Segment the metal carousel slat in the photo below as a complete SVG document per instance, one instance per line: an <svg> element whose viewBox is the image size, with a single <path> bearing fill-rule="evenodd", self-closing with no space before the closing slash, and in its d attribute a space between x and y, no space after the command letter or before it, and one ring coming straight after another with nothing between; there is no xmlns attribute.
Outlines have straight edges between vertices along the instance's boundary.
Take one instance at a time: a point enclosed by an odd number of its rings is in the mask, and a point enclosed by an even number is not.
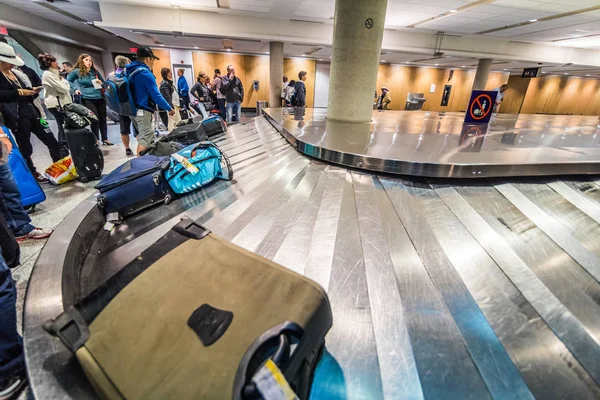
<svg viewBox="0 0 600 400"><path fill-rule="evenodd" d="M331 276L329 280L328 292L334 317L334 324L327 337L328 361L324 367L317 370L313 392L315 399L370 399L375 400L384 398L379 361L378 357L363 256L351 173L346 171L345 176L331 268ZM327 265L322 265L323 268L329 269Z"/></svg>
<svg viewBox="0 0 600 400"><path fill-rule="evenodd" d="M583 193L570 185L562 181L556 181L548 184L551 188L584 213L600 225L600 203L593 200L588 197Z"/></svg>
<svg viewBox="0 0 600 400"><path fill-rule="evenodd" d="M454 230L441 230L440 235L457 238L457 230L468 232L474 237L468 239L463 233L453 244L457 253L456 258L472 265L480 275L480 281L484 290L471 291L481 302L481 308L537 398L561 398L568 393L579 392L578 397L590 398L597 394L597 389L590 391L586 386L593 386L590 378L573 358L563 346L541 322L540 317L575 355L583 365L594 371L597 367L600 348L597 341L576 318L535 275L503 239L486 222L452 186L435 186L435 191L463 225ZM546 343L548 349L535 357L524 357L523 348L533 348L538 343ZM460 244L466 240L484 249L477 252L468 252L466 247ZM438 221L440 227L448 227L442 216ZM498 274L496 264L507 277ZM547 368L547 373L541 376L538 372ZM468 259L463 254L470 254Z"/></svg>
<svg viewBox="0 0 600 400"><path fill-rule="evenodd" d="M569 234L561 224L542 210L533 202L529 199L512 184L508 183L493 186L507 199L565 251L591 275L598 281L600 281L600 261L596 255L584 247L573 235Z"/></svg>

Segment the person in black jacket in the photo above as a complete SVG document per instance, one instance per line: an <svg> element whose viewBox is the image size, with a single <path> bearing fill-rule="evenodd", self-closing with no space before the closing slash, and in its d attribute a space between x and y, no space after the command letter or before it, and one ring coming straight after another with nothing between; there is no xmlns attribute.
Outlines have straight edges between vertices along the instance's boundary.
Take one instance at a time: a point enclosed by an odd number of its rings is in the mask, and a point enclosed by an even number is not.
<svg viewBox="0 0 600 400"><path fill-rule="evenodd" d="M209 112L213 109L214 106L211 99L211 95L210 78L204 72L200 72L197 78L197 82L192 88L190 92L194 98L198 99L197 109L202 115L205 120L209 116Z"/></svg>
<svg viewBox="0 0 600 400"><path fill-rule="evenodd" d="M13 132L21 153L25 159L30 170L38 182L45 183L49 181L36 170L32 160L33 148L30 140L32 132L48 147L53 163L61 159L60 148L58 143L52 132L46 131L39 121L40 115L33 103L35 95L39 94L42 87L33 88L27 85L28 77L21 71L12 70L14 65L21 66L25 63L16 55L13 48L5 43L0 43L0 109L4 116L6 126Z"/></svg>
<svg viewBox="0 0 600 400"><path fill-rule="evenodd" d="M306 87L304 82L307 77L307 72L301 70L298 75L299 80L295 82L294 102L293 106L298 107L306 107Z"/></svg>
<svg viewBox="0 0 600 400"><path fill-rule="evenodd" d="M242 82L236 75L235 69L231 64L227 68L227 76L222 77L222 85L220 90L224 93L226 98L227 120L228 124L233 122L233 115L235 112L235 121L239 123L241 115L241 104L244 98L244 90Z"/></svg>
<svg viewBox="0 0 600 400"><path fill-rule="evenodd" d="M175 110L175 105L179 106L179 99L174 104L173 99L174 95L178 97L173 81L173 76L171 70L168 68L161 68L161 75L163 79L159 87L160 93L171 107ZM169 126L168 121L169 116L168 111L160 110L159 113L161 119L166 128Z"/></svg>

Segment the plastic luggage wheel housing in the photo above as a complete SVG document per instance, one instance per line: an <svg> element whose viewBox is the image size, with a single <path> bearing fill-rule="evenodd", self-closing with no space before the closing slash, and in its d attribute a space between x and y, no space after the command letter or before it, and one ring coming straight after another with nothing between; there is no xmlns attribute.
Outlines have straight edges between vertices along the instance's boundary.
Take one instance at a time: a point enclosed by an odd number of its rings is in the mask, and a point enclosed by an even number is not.
<svg viewBox="0 0 600 400"><path fill-rule="evenodd" d="M300 346L304 335L304 330L298 324L291 322L285 322L270 329L254 341L243 357L237 370L234 385L234 400L257 400L262 398L252 379L268 359L272 359L289 381L291 387L301 400L307 400L309 395L314 367L321 357L324 348L324 344L317 349L304 360L299 361L293 358L296 351L292 352L292 345ZM289 368L292 360L300 369L302 373L296 373ZM289 380L288 375L299 377L297 381Z"/></svg>

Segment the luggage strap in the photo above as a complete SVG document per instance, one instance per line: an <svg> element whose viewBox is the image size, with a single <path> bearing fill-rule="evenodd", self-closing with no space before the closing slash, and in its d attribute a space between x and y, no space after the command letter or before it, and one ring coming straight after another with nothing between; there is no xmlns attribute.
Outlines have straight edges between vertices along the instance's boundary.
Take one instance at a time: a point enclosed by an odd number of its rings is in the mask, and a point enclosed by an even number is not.
<svg viewBox="0 0 600 400"><path fill-rule="evenodd" d="M170 232L161 238L147 249L140 255L94 291L74 306L70 307L55 319L44 324L44 329L50 333L58 336L69 349L74 352L85 344L90 336L89 326L105 307L130 283L162 257L190 239L199 240L209 235L211 231L187 217L185 215L178 224L172 227Z"/></svg>

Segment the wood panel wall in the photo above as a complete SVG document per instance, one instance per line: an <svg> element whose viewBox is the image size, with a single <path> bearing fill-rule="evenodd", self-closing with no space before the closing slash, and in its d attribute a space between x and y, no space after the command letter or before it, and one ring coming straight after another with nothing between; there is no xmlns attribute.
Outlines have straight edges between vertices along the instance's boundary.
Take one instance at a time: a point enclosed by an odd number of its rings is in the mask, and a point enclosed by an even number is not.
<svg viewBox="0 0 600 400"><path fill-rule="evenodd" d="M427 100L423 107L424 111L465 111L470 95L476 71L455 70L450 80L450 70L434 68L411 67L396 65L380 65L378 70L377 89L379 93L382 86L386 86L390 90L392 99L390 109L401 110L405 109L406 98L408 93L423 93ZM509 73L491 73L486 86L486 90L491 90L507 82ZM441 107L441 98L446 84L452 85L450 99L447 107ZM435 93L430 93L431 84L436 84Z"/></svg>
<svg viewBox="0 0 600 400"><path fill-rule="evenodd" d="M284 61L284 73L290 80L298 80L298 73L301 71L307 71L307 78L305 82L306 88L306 107L310 108L314 106L315 81L316 77L316 61L302 58L286 58Z"/></svg>
<svg viewBox="0 0 600 400"><path fill-rule="evenodd" d="M152 51L160 60L155 60L154 65L152 71L157 81L158 86L162 82L161 69L166 67L167 68L172 69L170 54L169 50L163 49L159 49L153 48ZM172 74L176 77L176 73Z"/></svg>
<svg viewBox="0 0 600 400"><path fill-rule="evenodd" d="M252 108L256 107L256 102L260 100L269 101L269 57L265 56L243 55L220 53L192 52L195 73L205 72L212 78L215 68L220 68L222 75L225 75L227 66L231 64L235 67L237 76L241 79L245 92L245 97L242 106ZM292 80L302 69L308 73L306 82L307 90L307 107L313 107L314 103L314 85L316 74L316 61L303 59L286 59L284 61L284 73ZM259 91L253 90L253 81L259 80Z"/></svg>
<svg viewBox="0 0 600 400"><path fill-rule="evenodd" d="M531 80L531 78L522 78L518 75L512 75L508 81L509 89L504 94L504 99L498 112L508 114L517 114L521 112L521 108Z"/></svg>
<svg viewBox="0 0 600 400"><path fill-rule="evenodd" d="M521 113L534 114L586 115L600 115L600 81L596 79L590 79L570 77L552 76L544 76L538 78L532 79L529 85L525 96Z"/></svg>

